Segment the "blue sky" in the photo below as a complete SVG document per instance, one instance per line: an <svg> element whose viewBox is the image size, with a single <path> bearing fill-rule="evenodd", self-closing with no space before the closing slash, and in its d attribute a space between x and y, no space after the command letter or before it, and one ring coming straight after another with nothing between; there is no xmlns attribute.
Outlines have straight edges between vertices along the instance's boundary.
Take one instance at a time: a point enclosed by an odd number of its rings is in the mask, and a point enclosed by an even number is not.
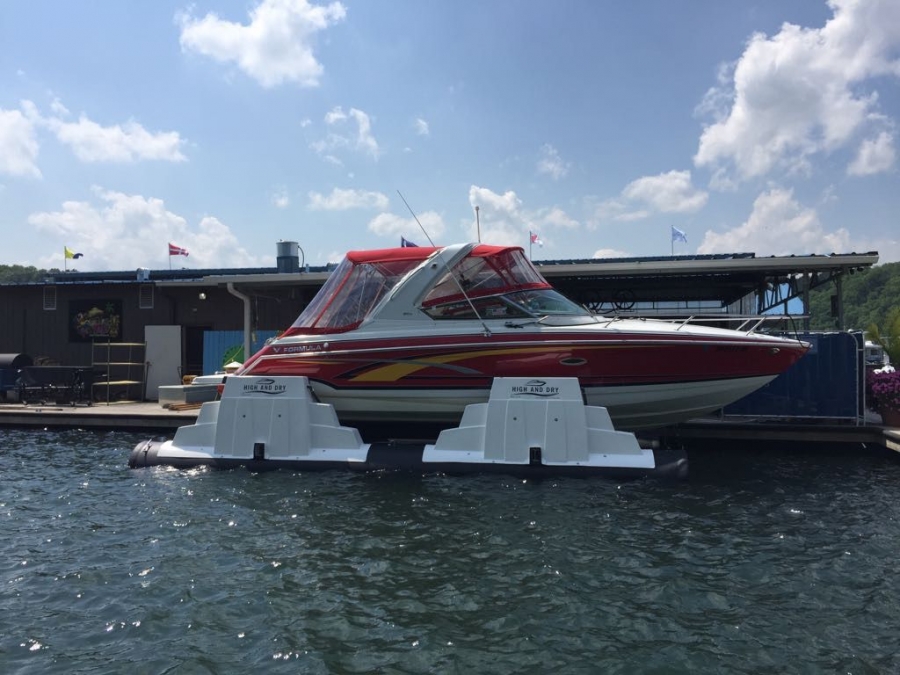
<svg viewBox="0 0 900 675"><path fill-rule="evenodd" d="M96 270L168 267L167 241L190 250L177 267L274 266L277 240L297 240L310 265L338 261L346 250L398 246L401 236L424 245L428 240L403 203L401 192L437 245L476 239L476 205L482 242L528 246L529 231L541 237L534 259L744 252L773 255L878 251L883 262L900 260L900 185L897 155L900 115L900 3L895 0L597 1L492 1L348 0L319 4L305 0L155 2L6 0L0 11L0 263L63 268L63 246L85 254L68 268ZM671 241L672 226L687 233L687 243Z"/></svg>

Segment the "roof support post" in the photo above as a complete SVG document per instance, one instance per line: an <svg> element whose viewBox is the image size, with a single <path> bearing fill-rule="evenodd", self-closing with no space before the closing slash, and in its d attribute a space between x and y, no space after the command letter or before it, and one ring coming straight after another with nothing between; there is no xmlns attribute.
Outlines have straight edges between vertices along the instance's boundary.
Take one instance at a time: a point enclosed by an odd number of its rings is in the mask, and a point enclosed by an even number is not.
<svg viewBox="0 0 900 675"><path fill-rule="evenodd" d="M838 330L843 331L845 330L845 324L842 281L843 274L838 274L835 278L838 326Z"/></svg>
<svg viewBox="0 0 900 675"><path fill-rule="evenodd" d="M228 292L243 301L243 346L244 352L243 361L245 362L250 358L251 354L250 350L251 346L251 302L249 297L234 288L233 282L227 282L227 288Z"/></svg>

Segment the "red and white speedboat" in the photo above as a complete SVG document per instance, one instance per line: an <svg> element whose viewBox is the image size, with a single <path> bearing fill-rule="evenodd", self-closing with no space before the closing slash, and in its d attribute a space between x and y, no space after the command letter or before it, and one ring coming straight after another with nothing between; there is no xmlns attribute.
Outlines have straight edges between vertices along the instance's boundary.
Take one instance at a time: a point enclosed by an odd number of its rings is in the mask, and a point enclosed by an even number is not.
<svg viewBox="0 0 900 675"><path fill-rule="evenodd" d="M712 412L765 385L807 353L807 343L763 334L666 321L596 316L555 291L528 260L521 248L478 244L462 244L436 248L414 247L350 252L292 326L247 361L237 375L304 375L320 401L333 405L342 423L391 422L457 423L466 405L487 401L493 377L578 377L588 405L606 407L616 427L629 430L665 425Z"/></svg>

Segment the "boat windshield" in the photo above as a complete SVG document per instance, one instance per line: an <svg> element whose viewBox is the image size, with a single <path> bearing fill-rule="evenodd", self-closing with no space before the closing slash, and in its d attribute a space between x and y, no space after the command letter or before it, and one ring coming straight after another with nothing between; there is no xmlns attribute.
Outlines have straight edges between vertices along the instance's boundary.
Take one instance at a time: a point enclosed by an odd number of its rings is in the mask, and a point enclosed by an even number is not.
<svg viewBox="0 0 900 675"><path fill-rule="evenodd" d="M405 258L359 262L347 257L335 270L311 302L294 322L290 330L291 334L340 332L355 329L385 294L391 290L403 276L422 262L422 255Z"/></svg>
<svg viewBox="0 0 900 675"><path fill-rule="evenodd" d="M533 266L520 248L509 248L500 250L486 250L483 255L476 249L439 279L422 301L422 309L431 317L437 319L452 319L529 318L551 315L574 316L591 316L588 311L555 291Z"/></svg>
<svg viewBox="0 0 900 675"><path fill-rule="evenodd" d="M457 263L437 281L422 301L422 307L426 309L440 304L498 294L527 289L548 289L552 288L528 260L521 249L515 248L498 249L494 247L484 247L483 251L477 248L469 255Z"/></svg>
<svg viewBox="0 0 900 675"><path fill-rule="evenodd" d="M556 292L534 267L520 248L478 245L465 257L440 276L425 294L420 306L425 313L436 319L515 318L532 318L550 315L589 316L589 312ZM385 296L407 275L438 249L413 247L411 248L349 253L285 334L323 334L343 332L356 329Z"/></svg>
<svg viewBox="0 0 900 675"><path fill-rule="evenodd" d="M553 290L547 289L532 289L482 297L472 298L471 303L465 299L448 302L423 309L433 319L508 319L533 318L551 316L591 316L589 311Z"/></svg>

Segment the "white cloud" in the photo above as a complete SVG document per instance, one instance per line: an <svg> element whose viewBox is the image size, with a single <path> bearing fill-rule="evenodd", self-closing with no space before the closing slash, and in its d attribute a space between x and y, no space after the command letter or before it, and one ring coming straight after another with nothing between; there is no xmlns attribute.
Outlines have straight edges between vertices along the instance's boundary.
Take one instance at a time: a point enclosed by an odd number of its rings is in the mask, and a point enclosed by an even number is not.
<svg viewBox="0 0 900 675"><path fill-rule="evenodd" d="M287 190L283 188L280 188L275 190L271 196L272 203L276 208L283 209L287 208L290 204L290 198Z"/></svg>
<svg viewBox="0 0 900 675"><path fill-rule="evenodd" d="M887 132L881 132L876 138L864 140L860 146L857 156L847 169L848 174L861 176L874 174L887 171L893 166L896 158L896 153L893 142L893 135Z"/></svg>
<svg viewBox="0 0 900 675"><path fill-rule="evenodd" d="M537 163L537 173L549 175L555 180L565 177L570 167L570 163L563 161L558 152L551 144L544 144L540 150L540 156Z"/></svg>
<svg viewBox="0 0 900 675"><path fill-rule="evenodd" d="M599 249L590 257L595 258L618 258L629 257L628 253L620 250L614 249Z"/></svg>
<svg viewBox="0 0 900 675"><path fill-rule="evenodd" d="M69 115L70 113L68 109L62 103L58 97L54 97L52 101L50 106L53 113L60 117L64 117Z"/></svg>
<svg viewBox="0 0 900 675"><path fill-rule="evenodd" d="M632 202L645 203L658 213L690 213L695 212L703 208L708 201L708 193L694 188L691 181L691 172L687 170L683 171L672 171L667 173L639 178L626 186L622 193L623 197Z"/></svg>
<svg viewBox="0 0 900 675"><path fill-rule="evenodd" d="M612 220L622 222L631 222L647 218L658 213L693 213L703 208L708 200L708 193L693 187L690 170L678 171L673 170L666 173L642 177L633 181L626 186L619 197L603 201L595 207L593 216L597 220Z"/></svg>
<svg viewBox="0 0 900 675"><path fill-rule="evenodd" d="M547 247L553 248L553 229L571 230L579 229L580 224L559 207L551 207L532 210L524 208L521 200L514 191L510 190L502 194L497 193L487 188L471 185L469 193L469 201L474 211L475 206L479 206L481 241L489 244L528 246L528 232L538 233ZM473 219L464 223L469 240L473 241L477 240L477 224L473 213Z"/></svg>
<svg viewBox="0 0 900 675"><path fill-rule="evenodd" d="M629 211L618 215L613 219L619 222L633 222L649 218L652 214L652 212L645 210L638 210L634 211Z"/></svg>
<svg viewBox="0 0 900 675"><path fill-rule="evenodd" d="M540 210L534 215L533 219L539 227L548 226L566 229L577 229L579 226L579 222L571 217L563 210L558 207L552 207Z"/></svg>
<svg viewBox="0 0 900 675"><path fill-rule="evenodd" d="M311 144L312 149L329 161L341 162L334 157L334 151L343 149L359 151L369 155L376 159L379 155L379 147L377 141L372 134L370 118L365 112L355 108L350 108L349 113L345 113L341 107L337 106L325 115L325 123L331 127L342 127L344 123L353 120L356 124L356 134L343 134L332 131L324 138Z"/></svg>
<svg viewBox="0 0 900 675"><path fill-rule="evenodd" d="M142 160L183 161L187 159L180 150L184 142L177 132L149 132L140 124L134 121L127 122L123 125L102 126L82 114L77 122L65 122L58 118L47 118L42 121L57 137L59 141L70 147L78 158L85 162L133 162Z"/></svg>
<svg viewBox="0 0 900 675"><path fill-rule="evenodd" d="M108 270L124 270L145 267L161 269L168 265L168 240L188 249L190 256L178 262L193 267L236 267L262 265L262 261L248 254L228 227L212 216L204 217L195 229L190 227L184 218L167 210L163 200L111 191L96 187L92 190L97 201L66 201L60 211L35 213L29 216L28 222L60 243L60 253L44 261L44 266L62 266L62 244L85 254L80 262L83 269Z"/></svg>
<svg viewBox="0 0 900 675"><path fill-rule="evenodd" d="M381 213L370 221L367 226L370 231L378 235L385 236L405 237L423 245L421 241L423 227L432 241L438 242L445 230L445 226L443 220L439 214L433 211L417 214L418 221L414 218L404 218L391 213ZM400 244L398 239L396 246Z"/></svg>
<svg viewBox="0 0 900 675"><path fill-rule="evenodd" d="M8 110L0 109L0 173L19 176L41 177L41 173L36 163L39 147L33 121L18 110Z"/></svg>
<svg viewBox="0 0 900 675"><path fill-rule="evenodd" d="M307 208L311 210L342 211L352 209L387 209L389 205L389 199L382 192L334 188L329 196L316 192L309 192L309 201Z"/></svg>
<svg viewBox="0 0 900 675"><path fill-rule="evenodd" d="M794 199L792 190L773 188L759 195L754 203L752 212L747 221L735 228L722 233L707 231L698 249L699 254L753 252L758 255L825 254L851 250L849 234L844 228L833 232L826 232L819 220L815 209L803 206Z"/></svg>
<svg viewBox="0 0 900 675"><path fill-rule="evenodd" d="M503 194L496 193L487 188L478 187L474 185L470 187L469 199L471 206L479 206L483 213L486 208L489 211L498 212L502 214L518 217L518 213L521 207L521 201L513 190L508 191Z"/></svg>
<svg viewBox="0 0 900 675"><path fill-rule="evenodd" d="M898 238L878 241L872 246L862 248L861 250L874 250L879 252L879 263L882 264L893 262L900 262L900 238Z"/></svg>
<svg viewBox="0 0 900 675"><path fill-rule="evenodd" d="M324 69L313 54L315 34L346 18L346 9L339 1L326 5L315 5L305 0L263 0L249 12L250 23L246 25L221 19L213 12L200 19L182 13L176 17L181 27L180 42L182 50L196 52L222 63L233 62L246 74L267 88L294 81L302 86L313 87L318 85Z"/></svg>
<svg viewBox="0 0 900 675"><path fill-rule="evenodd" d="M37 128L48 128L61 143L70 147L79 159L86 162L133 162L143 160L187 161L181 150L184 141L177 132L149 132L139 123L131 120L123 125L103 127L82 114L77 122L67 122L57 116L43 116L34 103L26 100L21 102L22 112L0 110L0 170L16 171L39 176L40 172L34 162L38 153ZM57 98L51 102L51 110L58 115L68 116L69 111Z"/></svg>
<svg viewBox="0 0 900 675"><path fill-rule="evenodd" d="M485 188L472 185L469 192L469 199L471 207L479 206L480 233L482 243L526 246L530 222L522 209L521 201L514 191L508 191L501 195ZM474 216L468 226L467 238L471 241L477 241L477 226Z"/></svg>
<svg viewBox="0 0 900 675"><path fill-rule="evenodd" d="M414 128L417 135L428 136L430 133L429 125L424 119L420 118L416 118L414 122Z"/></svg>
<svg viewBox="0 0 900 675"><path fill-rule="evenodd" d="M337 106L325 114L324 120L327 125L332 125L345 120L349 117L347 115L343 110L341 106Z"/></svg>
<svg viewBox="0 0 900 675"><path fill-rule="evenodd" d="M878 100L876 93L859 85L882 75L900 75L900 61L895 55L900 47L900 4L895 0L830 0L834 15L821 29L805 28L785 23L777 35L771 38L759 33L752 36L740 58L698 106L699 113L712 114L715 121L704 129L694 161L697 166L711 168L716 174L716 186L765 174L777 168L793 172L810 172L812 155L844 147L868 125L881 123L884 119L874 113Z"/></svg>

